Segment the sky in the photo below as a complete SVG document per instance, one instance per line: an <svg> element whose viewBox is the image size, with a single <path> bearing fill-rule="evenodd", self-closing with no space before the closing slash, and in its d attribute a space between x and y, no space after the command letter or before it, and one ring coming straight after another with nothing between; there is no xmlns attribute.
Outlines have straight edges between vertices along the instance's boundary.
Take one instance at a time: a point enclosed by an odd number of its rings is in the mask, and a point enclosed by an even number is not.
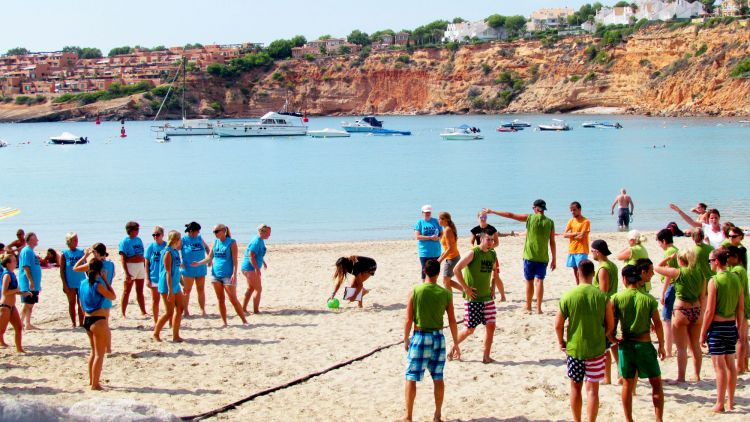
<svg viewBox="0 0 750 422"><path fill-rule="evenodd" d="M267 44L276 39L302 34L309 40L325 34L344 37L356 28L369 33L382 29L411 29L438 19L451 19L458 16L468 20L480 20L494 13L505 15L528 15L537 8L569 6L577 10L582 4L594 1L576 0L403 0L353 1L315 0L311 1L289 0L254 1L206 0L132 0L116 2L109 0L4 0L0 20L0 55L15 47L24 47L32 51L56 51L67 45L99 48L106 55L110 48L127 45L158 46L181 46L187 43L216 44L231 44L247 42L259 42ZM615 3L615 0L600 0L604 4Z"/></svg>

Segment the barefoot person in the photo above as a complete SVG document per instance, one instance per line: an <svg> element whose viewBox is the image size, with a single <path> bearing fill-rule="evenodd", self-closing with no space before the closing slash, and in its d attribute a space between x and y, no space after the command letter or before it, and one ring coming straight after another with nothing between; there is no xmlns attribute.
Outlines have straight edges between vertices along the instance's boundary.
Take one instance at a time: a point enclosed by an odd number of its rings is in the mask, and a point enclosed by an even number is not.
<svg viewBox="0 0 750 422"><path fill-rule="evenodd" d="M625 188L622 188L619 195L615 199L611 207L611 214L614 215L614 210L617 205L619 207L617 219L618 223L618 228L621 230L628 230L634 210L634 204L631 197L627 193Z"/></svg>
<svg viewBox="0 0 750 422"><path fill-rule="evenodd" d="M471 229L471 240L470 245L472 247L480 244L481 231L486 228L489 229L492 234L493 240L493 248L497 248L499 245L500 234L495 227L487 223L487 214L481 211L477 215L479 221L478 225ZM499 260L495 264L495 269L493 273L493 280L500 293L502 302L507 301L503 282L499 274ZM516 236L512 231L508 236Z"/></svg>
<svg viewBox="0 0 750 422"><path fill-rule="evenodd" d="M364 288L364 282L374 275L377 269L376 261L372 258L360 256L351 256L349 257L340 257L335 264L335 271L333 275L335 285L334 290L329 299L333 299L348 274L352 274L354 277L349 287L344 289L344 299L351 302L358 301L358 307L362 308L362 298L370 291Z"/></svg>
<svg viewBox="0 0 750 422"><path fill-rule="evenodd" d="M660 367L658 359L664 360L666 356L662 327L658 311L658 304L655 298L649 294L642 292L638 287L642 282L643 269L632 265L626 265L621 272L626 288L612 297L615 318L621 328L622 336L618 339L619 371L623 379L622 391L621 395L626 421L633 422L632 412L633 392L638 378L648 378L652 388L652 400L654 407L656 421L662 421L664 402L664 398ZM654 326L658 342L658 354L651 341L650 326ZM645 263L646 272L650 271L650 263Z"/></svg>
<svg viewBox="0 0 750 422"><path fill-rule="evenodd" d="M672 203L670 204L670 208L679 214L687 224L695 228L702 228L706 237L706 241L714 248L719 248L725 239L725 236L720 223L720 214L718 210L713 207L705 212L708 214L708 223L705 223L694 220L688 215L680 209L677 205Z"/></svg>
<svg viewBox="0 0 750 422"><path fill-rule="evenodd" d="M705 287L703 270L696 265L696 255L692 249L680 251L676 256L680 268L672 268L669 264L675 257L671 255L664 258L654 269L656 273L664 276L666 280L670 280L675 292L675 300L673 309L672 330L677 348L677 363L678 369L675 383L684 383L687 365L687 352L689 347L693 363L693 381L699 381L702 362L702 352L700 346L700 334L702 323L702 306L705 302Z"/></svg>
<svg viewBox="0 0 750 422"><path fill-rule="evenodd" d="M463 291L465 313L464 318L466 327L459 335L456 345L460 344L469 336L474 333L476 327L481 324L485 325L485 337L482 363L490 363L494 361L491 357L491 350L496 324L495 287L491 281L493 272L497 261L496 252L492 248L493 242L490 230L484 229L480 236L480 245L475 247L462 258L454 269L454 274Z"/></svg>
<svg viewBox="0 0 750 422"><path fill-rule="evenodd" d="M530 314L532 298L536 295L536 309L538 314L543 313L541 308L544 290L543 284L548 263L551 271L556 270L556 250L554 222L543 214L547 210L545 200L537 199L533 204L533 214L516 214L508 212L483 209L485 213L492 214L526 223L527 236L525 240L523 256L524 262L524 274L526 282L526 312Z"/></svg>
<svg viewBox="0 0 750 422"><path fill-rule="evenodd" d="M179 251L182 247L181 240L181 236L179 232L173 230L168 233L167 247L162 254L158 285L158 290L162 297L166 309L164 314L159 319L155 325L153 337L156 341L161 342L160 334L163 327L171 319L173 342L181 342L183 341L179 334L185 300L183 296L180 281L180 271L181 261Z"/></svg>
<svg viewBox="0 0 750 422"><path fill-rule="evenodd" d="M588 259L589 249L589 243L590 223L588 219L582 216L581 211L581 204L575 201L570 204L570 210L572 217L567 223L563 237L569 239L568 258L567 256L566 266L572 269L576 284L580 284L578 276L577 267L583 260Z"/></svg>
<svg viewBox="0 0 750 422"><path fill-rule="evenodd" d="M243 309L246 314L248 313L247 307L252 297L253 303L253 314L259 313L259 306L262 290L262 277L261 270L267 268L267 264L265 260L266 250L265 240L269 238L271 234L271 227L263 224L258 227L258 235L247 245L242 265L242 272L246 279L248 286L244 296L243 305Z"/></svg>
<svg viewBox="0 0 750 422"><path fill-rule="evenodd" d="M39 259L34 252L34 248L38 245L38 239L35 233L31 232L25 236L26 246L19 252L18 257L19 275L18 280L20 289L22 293L30 293L22 295L21 301L24 305L21 313L21 317L24 329L29 330L38 329L31 324L31 318L34 305L39 302L39 295L41 290L42 272Z"/></svg>
<svg viewBox="0 0 750 422"><path fill-rule="evenodd" d="M91 348L91 353L88 361L89 383L92 390L102 390L100 380L108 342L111 337L107 318L109 311L102 306L105 299L110 301L115 300L116 295L112 287L105 280L106 276L101 261L94 259L88 265L87 279L80 284L79 293L81 304L85 312L84 327L88 336Z"/></svg>
<svg viewBox="0 0 750 422"><path fill-rule="evenodd" d="M202 238L200 234L201 226L196 222L191 222L185 226L186 235L182 237L182 242L181 255L182 263L181 274L184 287L183 295L185 300L184 307L184 316L189 316L189 304L191 292L194 285L196 286L198 302L202 315L206 316L205 305L205 280L207 273L207 265L192 266L193 262L200 261L204 259L210 248Z"/></svg>
<svg viewBox="0 0 750 422"><path fill-rule="evenodd" d="M129 296L134 283L136 288L137 301L143 316L148 316L145 308L144 287L145 274L144 257L144 246L141 239L138 237L139 231L139 223L132 221L126 223L125 228L127 235L119 244L119 254L121 258L121 263L125 276L123 295L121 302L121 311L123 318L126 318L126 311L129 300Z"/></svg>
<svg viewBox="0 0 750 422"><path fill-rule="evenodd" d="M445 388L443 378L443 373L446 357L445 338L442 331L444 322L443 315L447 313L449 326L454 345L451 354L460 357L457 339L457 327L451 292L437 285L437 278L440 271L440 265L437 261L431 260L425 263L425 272L428 279L420 285L414 287L407 300L406 318L404 328L404 347L407 352L407 362L405 392L406 412L404 420L411 421L416 393L416 383L422 380L425 370L428 369L432 378L434 387L435 410L433 420L442 421L441 411Z"/></svg>
<svg viewBox="0 0 750 422"><path fill-rule="evenodd" d="M716 376L717 399L712 411L717 412L725 412L725 398L728 398L728 410L733 410L735 403L734 399L737 377L737 370L735 364L735 353L737 340L747 341L746 337L739 335L738 329L744 318L744 293L738 277L727 270L728 253L724 248L712 251L710 259L712 271L717 274L709 281L705 313L700 336L704 348L707 342Z"/></svg>
<svg viewBox="0 0 750 422"><path fill-rule="evenodd" d="M198 266L212 262L212 284L216 294L219 310L224 327L227 327L227 312L225 302L225 295L229 300L243 324L247 325L247 320L241 306L236 293L238 264L238 248L236 242L232 238L228 227L223 224L219 224L214 227L213 232L216 238L212 248L207 257L200 261L193 262L191 265Z"/></svg>
<svg viewBox="0 0 750 422"><path fill-rule="evenodd" d="M599 384L604 380L606 339L612 332L614 325L613 306L604 293L591 284L594 276L594 264L586 259L579 266L580 284L566 292L560 300L559 307L555 322L555 328L560 349L566 355L568 376L570 380L570 404L574 421L581 421L582 413L582 389L585 380L587 396L587 413L589 421L595 421L598 413L599 403ZM567 336L563 335L566 321L568 319Z"/></svg>
<svg viewBox="0 0 750 422"><path fill-rule="evenodd" d="M78 248L78 238L77 234L71 232L66 235L66 245L69 247L61 253L60 268L60 275L62 282L63 292L66 294L68 302L68 310L73 328L83 324L84 312L78 300L78 288L80 284L86 277L85 273L79 272L75 272L73 269L76 264L84 255L84 251Z"/></svg>
<svg viewBox="0 0 750 422"><path fill-rule="evenodd" d="M112 289L112 282L115 276L115 264L107 258L108 254L106 247L103 243L98 242L91 246L93 247L85 249L83 257L76 262L73 271L88 274L90 269L88 261L90 255L92 255L94 260L100 262L102 267L101 276L102 281L106 283ZM111 338L111 331L109 328L110 311L113 306L112 300L105 296L100 306L102 310L101 314L105 316L107 320L107 328L106 332L107 338L106 349L106 353L112 353ZM86 280L85 278L82 283Z"/></svg>
<svg viewBox="0 0 750 422"><path fill-rule="evenodd" d="M440 256L437 260L441 265L441 272L443 279L443 284L450 292L454 287L460 290L460 286L456 281L452 280L453 274L453 270L460 259L460 253L457 246L458 240L458 236L456 227L449 212L442 212L439 216L439 223L443 230L440 240L442 248L442 252Z"/></svg>
<svg viewBox="0 0 750 422"><path fill-rule="evenodd" d="M618 290L618 271L617 266L607 258L611 253L605 240L595 240L591 245L592 254L595 261L599 263L593 283L594 286L598 288L611 300L612 296L616 294ZM618 345L607 341L607 350L606 355L604 384L611 384L611 366L613 361L617 366L618 358Z"/></svg>
<svg viewBox="0 0 750 422"><path fill-rule="evenodd" d="M10 323L14 330L16 351L20 353L25 353L22 344L22 328L21 319L15 304L17 295L22 294L19 288L17 277L14 272L16 269L16 257L10 253L0 254L0 264L4 269L0 274L0 347L8 347L4 340L4 335L8 325ZM28 296L29 293L22 293Z"/></svg>
<svg viewBox="0 0 750 422"><path fill-rule="evenodd" d="M432 217L432 205L425 205L421 207L422 217L414 226L415 235L418 245L418 251L421 267L421 279L425 280L424 265L428 259L437 259L441 254L441 247L439 240L442 233L442 228L439 224L438 220Z"/></svg>
<svg viewBox="0 0 750 422"><path fill-rule="evenodd" d="M665 338L667 357L672 357L673 334L672 333L672 317L675 299L675 289L671 282L671 278L662 275L661 280L663 284L660 299L662 306L662 312L661 316ZM676 256L679 250L673 245L673 233L668 229L661 229L656 236L657 243L664 252L664 258L671 257L666 263L670 267L674 269L679 268Z"/></svg>
<svg viewBox="0 0 750 422"><path fill-rule="evenodd" d="M152 314L155 325L158 321L159 313L160 295L158 288L159 275L161 270L162 255L167 245L164 239L164 229L159 226L155 226L152 232L152 237L154 240L146 249L144 257L146 269L146 282L152 293Z"/></svg>
<svg viewBox="0 0 750 422"><path fill-rule="evenodd" d="M748 342L740 340L743 336L746 340L748 336L748 320L750 317L750 287L748 281L748 274L745 268L741 263L741 257L745 253L735 246L730 246L727 248L728 256L728 270L737 275L744 292L744 321L738 328L740 334L737 346L737 365L738 373L741 374L748 372Z"/></svg>
<svg viewBox="0 0 750 422"><path fill-rule="evenodd" d="M649 259L648 253L643 244L647 241L647 237L639 232L638 230L630 230L628 233L628 246L618 253L615 257L619 260L624 261L624 265L635 265L639 259ZM649 293L651 289L651 284L650 279L641 285L642 291Z"/></svg>

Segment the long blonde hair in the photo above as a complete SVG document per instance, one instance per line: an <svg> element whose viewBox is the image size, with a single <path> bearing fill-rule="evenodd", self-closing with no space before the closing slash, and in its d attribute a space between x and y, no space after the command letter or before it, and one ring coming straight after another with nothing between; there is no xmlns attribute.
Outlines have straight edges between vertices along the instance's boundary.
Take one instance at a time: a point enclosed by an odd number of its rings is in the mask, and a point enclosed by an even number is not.
<svg viewBox="0 0 750 422"><path fill-rule="evenodd" d="M685 249L680 251L677 255L678 260L687 263L687 267L690 269L694 269L696 262L696 255L693 249Z"/></svg>
<svg viewBox="0 0 750 422"><path fill-rule="evenodd" d="M444 211L439 214L439 219L444 220L449 228L451 229L454 237L454 240L458 241L458 236L457 232L456 227L453 221L450 213Z"/></svg>
<svg viewBox="0 0 750 422"><path fill-rule="evenodd" d="M179 241L181 240L181 234L177 231L175 230L171 230L168 234L167 243L169 247L171 247Z"/></svg>

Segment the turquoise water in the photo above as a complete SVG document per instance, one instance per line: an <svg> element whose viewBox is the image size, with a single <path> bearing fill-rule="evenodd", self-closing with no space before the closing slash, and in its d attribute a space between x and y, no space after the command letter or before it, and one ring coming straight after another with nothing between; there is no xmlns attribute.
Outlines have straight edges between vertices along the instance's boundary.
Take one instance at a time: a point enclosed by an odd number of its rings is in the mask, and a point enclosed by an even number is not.
<svg viewBox="0 0 750 422"><path fill-rule="evenodd" d="M449 210L464 235L475 223L476 212L483 207L529 213L534 199L544 198L559 231L569 218L568 202L579 200L595 231L615 231L615 218L609 214L610 206L620 187L626 187L636 203L633 228L656 229L680 218L667 208L672 200L687 210L699 200L721 209L723 220L747 226L750 215L750 200L745 189L750 175L744 161L750 152L750 126L737 124L737 119L675 119L620 116L599 117L623 123L623 130L581 129L580 122L598 119L590 116L565 116L574 131L558 133L527 130L515 133L495 133L501 116L386 116L385 127L413 131L413 137L390 137L356 134L347 139L277 138L212 139L208 137L178 138L167 144L156 143L149 122L126 122L127 139L119 139L119 122L0 124L0 138L12 145L0 150L0 168L3 174L0 207L21 208L21 214L0 221L0 241L9 242L18 227L38 232L43 246L62 246L66 231L78 231L82 244L100 241L112 244L122 239L124 222L134 218L147 230L155 224L178 229L193 219L204 225L204 236L211 239L210 226L223 221L241 243L250 240L260 222L273 226L272 242L306 242L410 238L422 204L431 203L436 211ZM472 142L441 141L440 131L463 123L481 128L486 139ZM80 146L47 146L47 138L65 131L90 138L92 144ZM311 118L310 129L336 127L347 118ZM523 229L519 223L492 217L490 221L503 231ZM551 115L514 116L535 124L551 122Z"/></svg>

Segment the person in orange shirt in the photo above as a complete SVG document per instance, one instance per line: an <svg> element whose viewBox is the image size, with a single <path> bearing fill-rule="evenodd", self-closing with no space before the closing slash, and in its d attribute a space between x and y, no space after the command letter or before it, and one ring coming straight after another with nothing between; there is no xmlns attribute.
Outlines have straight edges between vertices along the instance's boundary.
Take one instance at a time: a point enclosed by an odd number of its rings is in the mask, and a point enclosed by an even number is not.
<svg viewBox="0 0 750 422"><path fill-rule="evenodd" d="M566 266L572 268L577 286L579 283L578 265L583 261L588 259L589 245L590 221L581 215L581 204L575 201L570 204L570 210L572 217L567 224L563 236L570 240L568 251Z"/></svg>
<svg viewBox="0 0 750 422"><path fill-rule="evenodd" d="M440 240L442 248L442 253L437 260L441 265L441 273L443 277L443 282L445 287L448 291L452 291L452 288L456 288L460 291L462 291L461 285L452 279L453 274L453 270L460 260L460 255L457 244L458 236L456 227L449 212L442 212L439 216L439 223L443 230Z"/></svg>

